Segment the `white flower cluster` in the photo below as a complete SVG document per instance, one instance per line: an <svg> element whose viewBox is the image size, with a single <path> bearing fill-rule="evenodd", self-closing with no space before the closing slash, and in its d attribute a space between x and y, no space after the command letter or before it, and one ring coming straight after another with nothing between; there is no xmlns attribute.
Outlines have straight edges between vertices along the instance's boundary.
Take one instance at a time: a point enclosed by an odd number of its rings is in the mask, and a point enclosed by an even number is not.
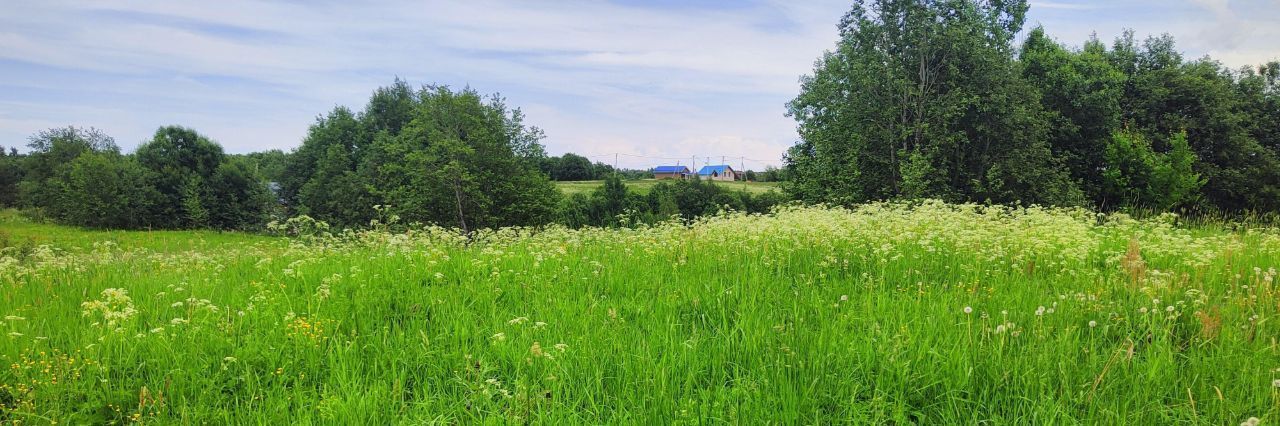
<svg viewBox="0 0 1280 426"><path fill-rule="evenodd" d="M136 316L138 312L135 308L132 300L125 289L109 288L101 291L101 299L84 302L81 305L83 316L91 316L100 314L107 327L112 328Z"/></svg>

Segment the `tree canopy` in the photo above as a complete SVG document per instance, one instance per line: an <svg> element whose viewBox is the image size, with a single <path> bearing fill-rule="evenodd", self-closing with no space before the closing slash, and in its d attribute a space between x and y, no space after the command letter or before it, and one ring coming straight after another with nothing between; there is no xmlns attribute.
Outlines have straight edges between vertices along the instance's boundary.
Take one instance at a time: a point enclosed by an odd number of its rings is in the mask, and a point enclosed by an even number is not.
<svg viewBox="0 0 1280 426"><path fill-rule="evenodd" d="M1025 1L859 0L841 21L838 45L818 59L813 74L803 77L801 92L787 107L797 122L801 140L787 152L788 191L801 200L849 204L870 200L929 197L953 201L1087 205L1108 209L1125 207L1273 210L1280 206L1280 165L1277 161L1277 76L1280 65L1273 63L1234 72L1207 58L1186 62L1169 35L1148 38L1139 45L1131 31L1118 38L1110 49L1094 38L1076 50L1052 40L1041 27L1029 31L1019 47L1014 45L1014 35L1020 33L1028 6Z"/></svg>
<svg viewBox="0 0 1280 426"><path fill-rule="evenodd" d="M283 195L294 211L345 226L365 225L376 215L373 206L382 205L404 220L468 228L543 224L553 219L558 193L537 164L546 155L541 145L542 131L525 125L519 109L509 109L499 96L482 96L470 88L457 91L441 86L425 86L414 90L406 82L397 80L392 86L376 89L364 111L358 114L340 106L316 121L302 145L290 157L282 187Z"/></svg>

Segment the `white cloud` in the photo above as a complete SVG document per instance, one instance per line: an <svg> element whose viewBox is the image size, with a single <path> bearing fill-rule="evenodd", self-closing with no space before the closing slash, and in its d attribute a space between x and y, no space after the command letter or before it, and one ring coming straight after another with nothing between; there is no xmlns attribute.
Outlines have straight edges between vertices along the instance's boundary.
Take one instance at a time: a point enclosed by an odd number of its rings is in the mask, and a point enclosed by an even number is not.
<svg viewBox="0 0 1280 426"><path fill-rule="evenodd" d="M132 147L162 124L185 124L210 135L234 152L297 146L314 117L339 104L361 108L372 90L398 76L414 82L472 86L482 92L502 91L510 105L525 108L529 123L546 129L550 152L618 153L656 157L748 157L776 162L796 137L793 121L783 116L785 103L798 91L798 76L810 72L814 60L836 41L836 24L849 5L844 1L734 3L715 8L681 5L666 9L588 1L540 2L499 1L285 2L232 1L206 4L153 0L95 2L21 2L9 5L0 19L0 144L20 140L50 123L96 125L114 134L123 146ZM1065 42L1079 44L1095 29L1105 39L1130 26L1142 34L1172 32L1191 58L1208 53L1232 66L1274 58L1278 5L1200 0L1177 4L1147 0L1120 2L1033 0L1031 17ZM647 167L655 161L619 156L623 166Z"/></svg>
<svg viewBox="0 0 1280 426"><path fill-rule="evenodd" d="M140 140L161 124L180 122L209 134L233 151L297 145L314 116L339 103L359 108L372 89L398 75L416 83L436 82L472 86L483 92L503 91L513 106L529 105L529 122L547 129L552 152L605 150L637 154L754 156L776 161L794 139L793 123L783 116L783 105L798 89L797 79L835 39L835 23L846 6L839 2L795 4L784 2L720 9L681 8L672 10L591 2L402 2L377 4L232 2L206 6L162 1L112 1L76 4L24 3L0 20L0 58L100 75L98 91L107 99L145 98L136 114L156 121L115 131L122 141ZM206 82L209 77L243 80L267 93ZM5 129L15 134L39 131L19 128L45 121L11 118ZM37 92L66 82L34 77L22 86ZM88 102L109 108L110 101L66 99L49 105ZM93 115L68 113L60 119L75 121ZM635 158L628 166L650 165ZM257 40L255 34L270 34L269 40Z"/></svg>

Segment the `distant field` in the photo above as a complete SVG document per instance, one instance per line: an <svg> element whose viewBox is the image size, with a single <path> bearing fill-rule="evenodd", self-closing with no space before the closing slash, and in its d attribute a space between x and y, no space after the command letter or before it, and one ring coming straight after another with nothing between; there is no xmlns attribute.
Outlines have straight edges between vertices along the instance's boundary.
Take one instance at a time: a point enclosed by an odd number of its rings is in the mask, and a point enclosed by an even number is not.
<svg viewBox="0 0 1280 426"><path fill-rule="evenodd" d="M767 192L771 190L778 190L778 182L746 182L736 181L734 182L715 182L716 184L737 190L743 189L752 194L757 194ZM563 181L555 182L556 186L566 195L571 195L577 193L587 193L602 185L603 180L594 180L590 181ZM651 188L661 181L653 179L644 179L642 180L629 180L624 183L631 189L643 194L647 194Z"/></svg>

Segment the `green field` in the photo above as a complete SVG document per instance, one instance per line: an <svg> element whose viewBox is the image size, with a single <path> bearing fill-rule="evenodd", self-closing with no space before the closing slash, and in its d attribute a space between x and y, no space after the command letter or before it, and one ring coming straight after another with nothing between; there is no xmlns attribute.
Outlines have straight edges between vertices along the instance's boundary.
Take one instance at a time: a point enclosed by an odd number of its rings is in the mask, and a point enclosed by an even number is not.
<svg viewBox="0 0 1280 426"><path fill-rule="evenodd" d="M1 260L0 419L7 423L312 424L484 423L607 424L886 424L1236 424L1255 416L1265 424L1280 420L1280 347L1275 265L1280 264L1280 230L1248 227L1176 226L1171 216L1147 220L1075 210L1013 209L927 204L872 204L853 210L795 207L767 216L725 215L640 229L511 229L478 233L470 239L437 227L394 233L373 231L294 238L203 232L102 232L34 224L7 213L0 222L5 244Z"/></svg>
<svg viewBox="0 0 1280 426"><path fill-rule="evenodd" d="M778 182L756 182L736 181L734 182L713 182L716 184L734 190L744 190L753 195L778 189ZM553 183L565 194L570 195L578 193L589 193L603 184L604 180L593 180L591 181L557 181ZM642 194L647 194L652 187L661 181L653 179L643 179L641 180L628 180L624 181L628 188Z"/></svg>

